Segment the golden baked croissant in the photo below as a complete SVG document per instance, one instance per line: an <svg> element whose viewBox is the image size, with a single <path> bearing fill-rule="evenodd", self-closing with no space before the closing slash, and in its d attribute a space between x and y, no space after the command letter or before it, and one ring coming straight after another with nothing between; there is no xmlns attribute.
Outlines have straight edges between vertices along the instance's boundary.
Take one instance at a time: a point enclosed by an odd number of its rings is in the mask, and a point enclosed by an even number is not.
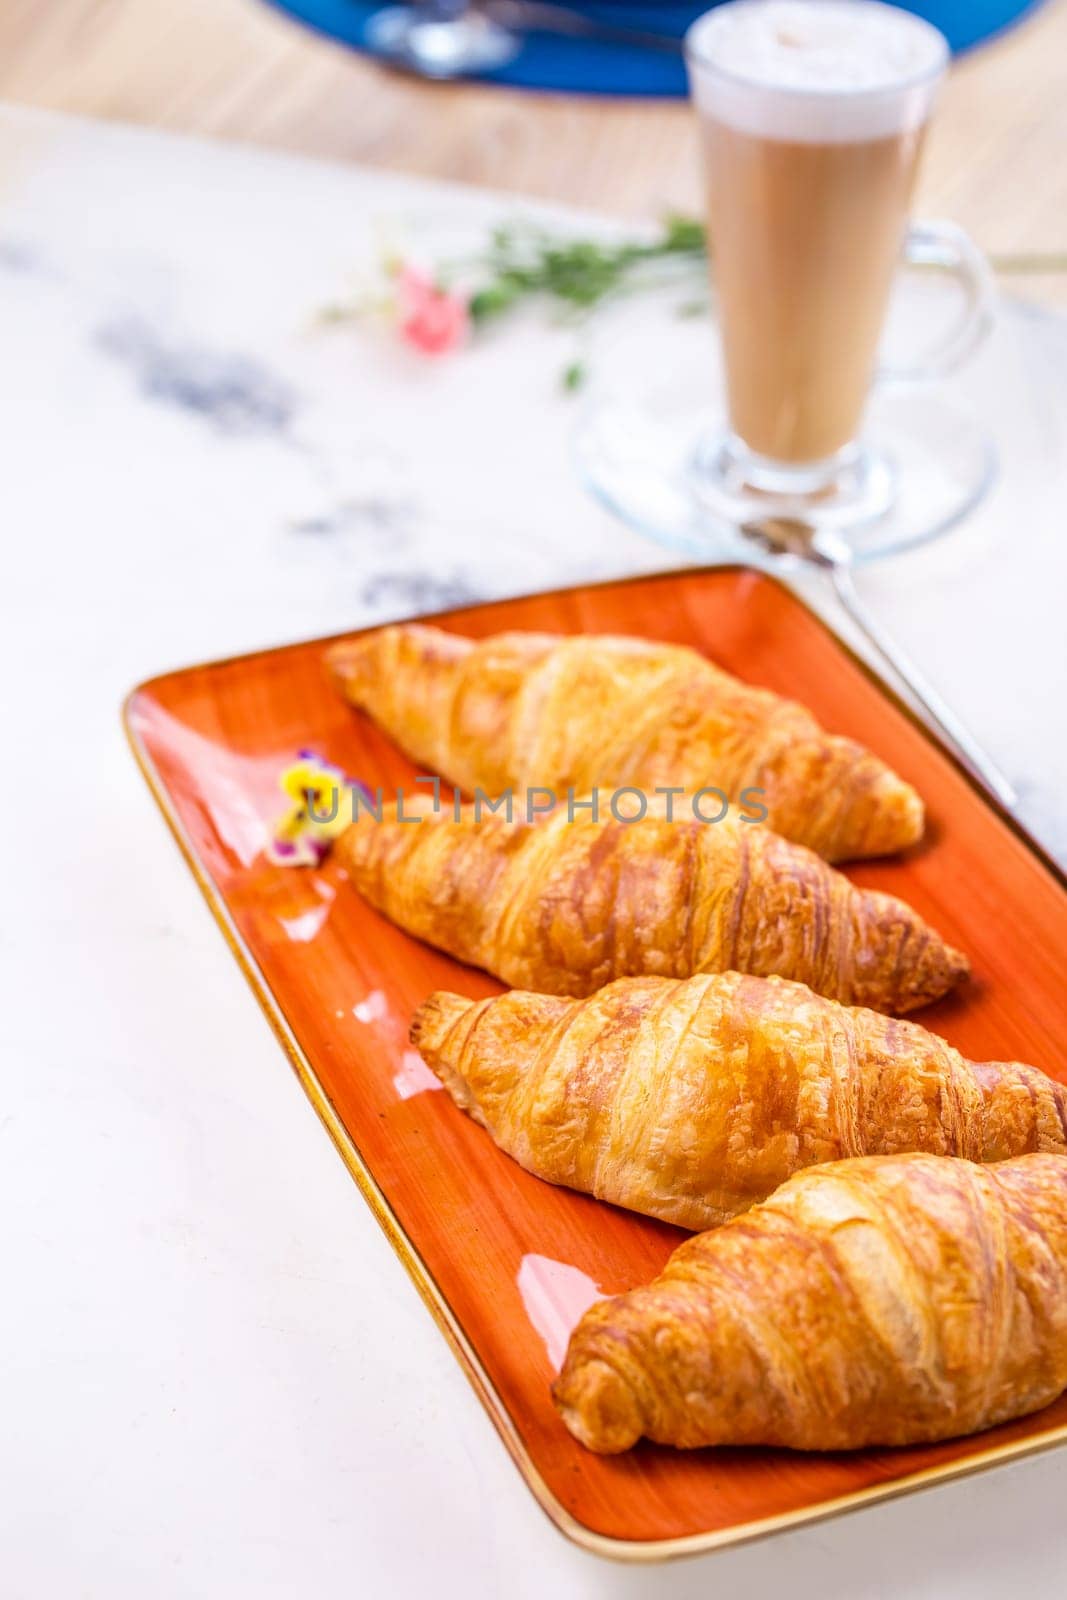
<svg viewBox="0 0 1067 1600"><path fill-rule="evenodd" d="M903 1013L943 996L966 972L969 964L900 899L855 887L815 854L759 826L730 818L713 825L648 816L635 822L571 820L565 808L535 824L482 814L467 805L457 821L450 807L415 822L362 816L339 839L335 849L359 892L398 925L468 963L484 968L514 987L555 994L588 995L617 977L649 974L681 978L700 972L730 970L792 978L844 1003Z"/></svg>
<svg viewBox="0 0 1067 1600"><path fill-rule="evenodd" d="M578 1323L553 1394L565 1424L582 1443L603 1454L625 1450L643 1436L676 1446L763 1445L822 1451L923 1443L974 1432L1042 1408L1067 1388L1067 1159L1036 1153L990 1167L914 1154L843 1161L801 1172L745 1217L682 1243L652 1285L594 1305Z"/></svg>
<svg viewBox="0 0 1067 1600"><path fill-rule="evenodd" d="M787 980L726 973L680 980L623 978L581 1001L514 991L478 1003L442 991L426 1000L413 1017L411 1041L460 1106L485 1127L500 1147L534 1175L691 1229L711 1228L756 1203L802 1167L849 1156L917 1151L991 1161L1035 1151L1067 1150L1067 1088L1022 1063L969 1063L947 1043L918 1025L839 1005Z"/></svg>
<svg viewBox="0 0 1067 1600"><path fill-rule="evenodd" d="M427 772L439 774L467 793L546 788L562 799L569 788L579 795L633 785L647 791L669 786L690 796L704 788L720 790L732 801L765 808L772 829L832 860L894 852L914 843L923 833L923 807L914 790L856 742L824 733L810 711L773 693L741 683L692 650L622 637L507 633L476 642L429 626L407 624L387 628L332 647L327 662L345 697L370 714ZM714 799L702 800L704 815L713 814Z"/></svg>

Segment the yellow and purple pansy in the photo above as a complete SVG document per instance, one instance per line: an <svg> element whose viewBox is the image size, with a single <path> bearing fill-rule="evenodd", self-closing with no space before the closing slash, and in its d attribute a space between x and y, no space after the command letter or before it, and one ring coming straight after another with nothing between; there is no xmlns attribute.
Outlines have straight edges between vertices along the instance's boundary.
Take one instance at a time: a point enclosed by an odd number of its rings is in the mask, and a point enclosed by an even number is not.
<svg viewBox="0 0 1067 1600"><path fill-rule="evenodd" d="M333 842L349 824L353 815L352 790L357 789L369 796L363 785L351 779L338 767L308 748L297 752L297 760L282 770L279 780L280 788L290 801L290 808L273 827L266 848L266 855L274 864L286 866L319 866Z"/></svg>

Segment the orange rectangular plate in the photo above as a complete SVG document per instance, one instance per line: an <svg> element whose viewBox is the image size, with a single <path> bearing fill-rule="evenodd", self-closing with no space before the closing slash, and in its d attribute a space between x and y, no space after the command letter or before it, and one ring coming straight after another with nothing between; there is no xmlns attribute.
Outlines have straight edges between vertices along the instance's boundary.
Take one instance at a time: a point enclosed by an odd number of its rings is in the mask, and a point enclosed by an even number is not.
<svg viewBox="0 0 1067 1600"><path fill-rule="evenodd" d="M322 667L327 641L316 641L168 674L134 691L125 713L133 749L203 892L341 1155L447 1336L535 1496L559 1527L581 1544L616 1557L649 1559L733 1542L989 1464L1067 1439L1067 1398L1034 1416L973 1438L928 1448L820 1456L751 1450L676 1451L644 1445L618 1458L597 1458L568 1436L550 1402L553 1359L591 1283L612 1294L649 1281L682 1236L677 1230L542 1183L511 1162L443 1093L431 1092L405 1037L411 1011L435 987L480 997L500 986L402 934L362 902L330 861L322 870L283 870L267 864L261 853L267 827L285 808L277 777L299 748L310 747L371 787L409 783L414 771L389 740L333 693ZM929 839L910 857L852 868L856 881L900 894L973 958L975 978L963 994L924 1013L922 1019L973 1058L1021 1058L1067 1079L1060 964L1067 945L1067 888L1061 877L797 598L771 579L742 568L662 576L496 603L441 616L443 626L478 637L503 629L625 633L694 646L737 675L807 703L827 728L865 741L920 790L928 803Z"/></svg>

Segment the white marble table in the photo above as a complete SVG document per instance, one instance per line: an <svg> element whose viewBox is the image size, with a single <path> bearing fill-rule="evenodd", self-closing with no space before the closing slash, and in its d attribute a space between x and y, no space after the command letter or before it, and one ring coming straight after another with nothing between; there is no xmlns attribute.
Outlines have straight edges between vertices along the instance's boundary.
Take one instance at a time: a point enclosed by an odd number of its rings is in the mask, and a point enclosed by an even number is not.
<svg viewBox="0 0 1067 1600"><path fill-rule="evenodd" d="M533 325L450 364L429 366L374 335L310 332L312 314L369 255L375 218L460 219L473 228L514 207L499 199L13 111L0 112L0 394L6 882L1 970L5 1092L0 1110L0 1224L4 1267L0 1338L0 1587L6 1599L398 1594L612 1596L961 1596L1059 1593L1066 1555L1067 1452L1047 1456L761 1544L662 1569L617 1568L570 1547L544 1520L305 1101L165 832L122 742L117 705L132 682L166 667L449 602L663 565L662 553L614 525L574 484L566 446L573 419L555 385L566 339ZM974 523L936 548L864 577L865 593L1020 784L1025 819L1065 856L1063 409L1041 373L1067 387L1064 328L1010 318L972 387L1001 411L1010 480Z"/></svg>

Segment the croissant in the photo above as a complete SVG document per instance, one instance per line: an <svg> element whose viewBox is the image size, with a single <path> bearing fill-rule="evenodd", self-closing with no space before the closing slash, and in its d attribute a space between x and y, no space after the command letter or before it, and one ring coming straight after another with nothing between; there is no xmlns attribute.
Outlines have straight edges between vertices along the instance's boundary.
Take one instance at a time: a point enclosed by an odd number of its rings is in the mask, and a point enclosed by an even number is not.
<svg viewBox="0 0 1067 1600"><path fill-rule="evenodd" d="M991 1162L1033 1151L1067 1151L1067 1088L1022 1063L969 1063L947 1043L918 1025L839 1005L791 981L727 973L680 980L623 978L581 1001L514 991L477 1003L440 991L423 1003L413 1018L411 1040L459 1106L487 1129L500 1148L537 1176L694 1230L716 1226L756 1203L801 1168L845 1157L917 1151Z"/></svg>
<svg viewBox="0 0 1067 1600"><path fill-rule="evenodd" d="M411 624L390 627L332 647L327 665L348 700L367 712L428 772L440 774L467 793L548 789L558 797L635 786L648 791L669 786L690 796L714 788L736 803L765 808L772 829L832 860L894 852L914 843L923 833L923 808L917 793L859 744L824 733L810 711L771 692L741 683L692 650L630 638L507 633L476 642L432 627ZM716 803L707 797L700 802L706 816Z"/></svg>
<svg viewBox="0 0 1067 1600"><path fill-rule="evenodd" d="M642 1437L682 1447L761 1444L813 1451L925 1443L974 1432L1045 1407L1067 1387L1067 1160L1037 1153L989 1167L915 1154L840 1161L797 1174L747 1216L682 1243L653 1284L593 1306L577 1325L552 1395L567 1427L584 1445L603 1454L625 1450Z"/></svg>
<svg viewBox="0 0 1067 1600"><path fill-rule="evenodd" d="M565 809L534 825L465 808L457 821L449 809L415 822L362 817L338 840L337 852L359 892L402 928L516 987L556 994L588 995L617 977L650 974L681 978L700 972L729 970L793 978L834 999L900 1013L912 1010L945 994L969 969L965 958L946 945L904 901L855 887L813 853L759 826L730 818L714 825L649 816L635 822L572 820Z"/></svg>

